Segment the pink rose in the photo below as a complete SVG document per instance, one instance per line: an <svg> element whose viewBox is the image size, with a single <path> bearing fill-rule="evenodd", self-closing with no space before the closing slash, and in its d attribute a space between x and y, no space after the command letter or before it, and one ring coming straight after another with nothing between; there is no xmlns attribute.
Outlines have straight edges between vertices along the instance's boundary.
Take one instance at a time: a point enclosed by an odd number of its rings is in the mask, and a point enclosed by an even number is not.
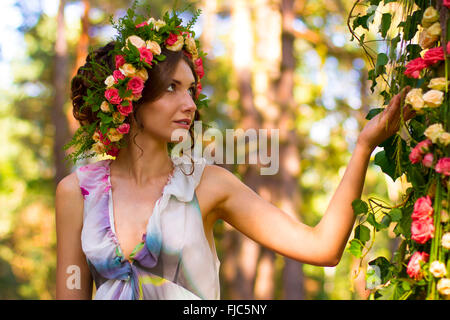
<svg viewBox="0 0 450 320"><path fill-rule="evenodd" d="M406 65L406 69L404 73L407 77L414 78L418 79L420 75L420 71L427 67L427 65L423 58L419 57L417 58L412 60Z"/></svg>
<svg viewBox="0 0 450 320"><path fill-rule="evenodd" d="M199 99L198 98L202 90L202 86L200 82L197 83L196 94L195 99Z"/></svg>
<svg viewBox="0 0 450 320"><path fill-rule="evenodd" d="M110 88L105 91L105 97L110 103L114 104L118 104L122 102L122 98L119 96L119 92L118 89L114 88Z"/></svg>
<svg viewBox="0 0 450 320"><path fill-rule="evenodd" d="M131 101L129 101L129 104L127 106L119 105L118 108L119 113L125 116L126 116L133 111L133 107Z"/></svg>
<svg viewBox="0 0 450 320"><path fill-rule="evenodd" d="M171 46L178 40L178 36L172 33L171 32L168 38L167 38L165 43L170 46Z"/></svg>
<svg viewBox="0 0 450 320"><path fill-rule="evenodd" d="M127 123L122 123L117 129L118 132L122 134L127 134L129 131L130 125Z"/></svg>
<svg viewBox="0 0 450 320"><path fill-rule="evenodd" d="M426 167L430 168L432 167L434 158L432 153L427 153L424 157L422 161L422 164Z"/></svg>
<svg viewBox="0 0 450 320"><path fill-rule="evenodd" d="M195 60L195 71L201 80L202 77L203 79L204 74L203 63L202 58L199 58Z"/></svg>
<svg viewBox="0 0 450 320"><path fill-rule="evenodd" d="M437 48L432 48L426 51L424 55L423 59L427 65L428 66L432 65L442 60L444 60L444 52L442 47L435 47Z"/></svg>
<svg viewBox="0 0 450 320"><path fill-rule="evenodd" d="M407 274L412 278L416 280L421 280L423 276L423 274L421 270L420 262L424 263L428 261L429 256L430 255L424 252L415 252L413 256L411 258L408 264L407 269Z"/></svg>
<svg viewBox="0 0 450 320"><path fill-rule="evenodd" d="M140 95L144 87L144 81L139 77L134 77L128 82L127 89L132 91L133 95Z"/></svg>
<svg viewBox="0 0 450 320"><path fill-rule="evenodd" d="M443 5L450 9L450 0L443 0ZM448 51L450 51L449 49Z"/></svg>
<svg viewBox="0 0 450 320"><path fill-rule="evenodd" d="M108 154L106 155L115 156L113 157L117 156L117 155L119 151L119 149L117 147L113 146L106 152Z"/></svg>
<svg viewBox="0 0 450 320"><path fill-rule="evenodd" d="M411 228L411 239L417 242L418 243L422 244L426 243L429 239L433 238L435 229L434 226L433 222L433 218L429 217L412 221Z"/></svg>
<svg viewBox="0 0 450 320"><path fill-rule="evenodd" d="M435 167L435 171L446 176L450 176L450 157L447 157L439 159Z"/></svg>
<svg viewBox="0 0 450 320"><path fill-rule="evenodd" d="M409 153L409 158L412 164L416 164L420 162L422 158L421 152L420 152L419 148L416 147L412 149L410 155Z"/></svg>
<svg viewBox="0 0 450 320"><path fill-rule="evenodd" d="M116 55L115 58L116 69L118 69L123 65L126 63L124 56L120 55Z"/></svg>
<svg viewBox="0 0 450 320"><path fill-rule="evenodd" d="M428 152L430 147L432 146L432 144L431 140L427 139L422 141L416 145L416 149L417 147L422 154L423 154Z"/></svg>
<svg viewBox="0 0 450 320"><path fill-rule="evenodd" d="M148 25L149 24L145 21L140 24L136 25L136 29L137 28L143 27Z"/></svg>
<svg viewBox="0 0 450 320"><path fill-rule="evenodd" d="M153 55L151 51L145 47L140 47L142 48L139 48L140 55L140 59L141 61L143 60L150 65L152 65L152 63Z"/></svg>
<svg viewBox="0 0 450 320"><path fill-rule="evenodd" d="M411 216L413 220L417 220L424 219L433 215L434 210L432 206L431 198L428 195L417 199L414 205L414 209L412 214Z"/></svg>
<svg viewBox="0 0 450 320"><path fill-rule="evenodd" d="M114 78L117 82L120 79L121 80L125 79L125 75L123 74L122 73L120 70L114 70L113 75Z"/></svg>

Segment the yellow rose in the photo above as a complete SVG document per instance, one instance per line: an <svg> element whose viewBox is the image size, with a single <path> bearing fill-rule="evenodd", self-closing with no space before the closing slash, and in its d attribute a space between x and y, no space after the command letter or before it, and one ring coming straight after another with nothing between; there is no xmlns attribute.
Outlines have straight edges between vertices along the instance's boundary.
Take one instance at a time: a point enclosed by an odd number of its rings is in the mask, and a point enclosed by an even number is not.
<svg viewBox="0 0 450 320"><path fill-rule="evenodd" d="M116 142L122 139L123 135L114 128L110 128L107 133L107 135L111 142Z"/></svg>
<svg viewBox="0 0 450 320"><path fill-rule="evenodd" d="M98 131L95 131L93 135L92 134L92 139L97 142L100 141L100 135Z"/></svg>
<svg viewBox="0 0 450 320"><path fill-rule="evenodd" d="M429 270L432 274L433 276L437 278L441 278L445 276L446 274L446 265L438 261L433 261L430 265Z"/></svg>
<svg viewBox="0 0 450 320"><path fill-rule="evenodd" d="M104 153L106 149L103 143L102 143L98 141L98 142L95 143L92 147L93 151L98 154L102 154Z"/></svg>
<svg viewBox="0 0 450 320"><path fill-rule="evenodd" d="M430 139L433 143L436 143L439 138L441 134L445 132L441 123L438 123L431 125L426 129L424 133L426 137Z"/></svg>
<svg viewBox="0 0 450 320"><path fill-rule="evenodd" d="M143 69L140 69L136 72L135 76L136 76L140 78L145 82L148 78L148 73L146 69L145 68L141 68Z"/></svg>
<svg viewBox="0 0 450 320"><path fill-rule="evenodd" d="M186 47L189 53L193 56L197 56L198 54L196 45L195 40L191 37L186 37L185 41Z"/></svg>
<svg viewBox="0 0 450 320"><path fill-rule="evenodd" d="M444 95L442 91L436 90L429 90L429 91L425 93L422 97L427 107L434 108L438 107L443 103Z"/></svg>
<svg viewBox="0 0 450 320"><path fill-rule="evenodd" d="M429 85L428 83L428 88L432 88L431 89L444 91L447 83L445 77L438 77L440 78L435 78L431 79Z"/></svg>
<svg viewBox="0 0 450 320"><path fill-rule="evenodd" d="M441 27L439 22L436 22L433 24L428 28L427 29L428 34L433 37L439 37L441 34Z"/></svg>
<svg viewBox="0 0 450 320"><path fill-rule="evenodd" d="M159 44L157 42L148 40L146 43L146 47L155 55L160 55L161 53L161 48Z"/></svg>
<svg viewBox="0 0 450 320"><path fill-rule="evenodd" d="M140 48L146 46L146 42L141 38L139 36L133 35L131 36L129 36L126 40L126 44L127 46L129 42L135 46L135 47L139 49Z"/></svg>
<svg viewBox="0 0 450 320"><path fill-rule="evenodd" d="M172 51L180 51L182 48L184 44L184 39L182 35L178 35L177 37L177 41L172 45L170 46L166 46L166 48Z"/></svg>
<svg viewBox="0 0 450 320"><path fill-rule="evenodd" d="M109 104L107 101L103 101L100 107L100 108L103 112L107 113L111 112Z"/></svg>
<svg viewBox="0 0 450 320"><path fill-rule="evenodd" d="M450 144L450 134L449 132L445 132L441 134L439 138L439 142L446 146Z"/></svg>
<svg viewBox="0 0 450 320"><path fill-rule="evenodd" d="M107 88L111 88L115 83L115 80L113 76L111 75L107 77L104 82L107 87Z"/></svg>
<svg viewBox="0 0 450 320"><path fill-rule="evenodd" d="M136 69L132 64L126 63L121 67L119 69L125 76L130 77L134 76L136 72Z"/></svg>
<svg viewBox="0 0 450 320"><path fill-rule="evenodd" d="M116 124L122 123L125 119L125 116L118 112L114 112L112 116L113 118L113 122Z"/></svg>
<svg viewBox="0 0 450 320"><path fill-rule="evenodd" d="M422 89L420 88L414 88L410 90L406 96L405 101L405 103L410 104L413 108L414 110L418 111L419 115L421 112L421 110L424 106L424 101L422 97Z"/></svg>
<svg viewBox="0 0 450 320"><path fill-rule="evenodd" d="M423 27L426 28L430 26L435 22L439 20L439 14L437 10L432 6L429 6L424 12L421 24L422 24Z"/></svg>
<svg viewBox="0 0 450 320"><path fill-rule="evenodd" d="M450 249L450 232L445 233L442 237L441 242L442 246L446 249Z"/></svg>
<svg viewBox="0 0 450 320"><path fill-rule="evenodd" d="M445 278L441 278L437 284L437 289L440 294L444 296L446 296L450 295L450 279Z"/></svg>
<svg viewBox="0 0 450 320"><path fill-rule="evenodd" d="M439 36L433 36L429 34L428 29L424 29L419 35L419 44L422 49L427 49L433 46L434 43L438 40Z"/></svg>

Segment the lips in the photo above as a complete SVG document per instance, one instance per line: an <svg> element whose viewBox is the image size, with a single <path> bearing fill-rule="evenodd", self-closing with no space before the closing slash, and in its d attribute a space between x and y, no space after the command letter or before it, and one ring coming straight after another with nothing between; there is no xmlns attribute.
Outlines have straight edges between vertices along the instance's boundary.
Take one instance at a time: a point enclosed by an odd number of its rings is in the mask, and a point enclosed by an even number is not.
<svg viewBox="0 0 450 320"><path fill-rule="evenodd" d="M191 121L190 119L179 119L181 120L173 121L184 128L189 129Z"/></svg>

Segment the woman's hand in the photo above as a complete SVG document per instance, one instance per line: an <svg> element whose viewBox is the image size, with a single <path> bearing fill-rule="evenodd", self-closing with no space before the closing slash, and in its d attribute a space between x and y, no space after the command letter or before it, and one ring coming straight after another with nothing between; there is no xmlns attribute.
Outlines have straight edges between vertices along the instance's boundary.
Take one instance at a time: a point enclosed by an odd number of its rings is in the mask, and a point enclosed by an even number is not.
<svg viewBox="0 0 450 320"><path fill-rule="evenodd" d="M389 104L382 112L378 114L367 123L361 132L358 138L358 144L366 148L371 152L380 144L394 134L399 130L401 117L400 116L401 105L404 101L406 94L410 91L411 87L407 86L400 92L391 99ZM403 114L404 122L415 116L415 111L407 104L403 109Z"/></svg>

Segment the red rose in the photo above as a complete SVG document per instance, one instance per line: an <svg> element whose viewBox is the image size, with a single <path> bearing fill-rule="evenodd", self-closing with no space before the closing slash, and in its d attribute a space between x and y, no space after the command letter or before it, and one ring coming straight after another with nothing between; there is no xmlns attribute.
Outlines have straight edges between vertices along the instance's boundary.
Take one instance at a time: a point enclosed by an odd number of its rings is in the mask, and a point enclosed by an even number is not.
<svg viewBox="0 0 450 320"><path fill-rule="evenodd" d="M121 80L125 79L125 74L124 76L120 70L114 70L113 75L114 78L117 82L120 79Z"/></svg>
<svg viewBox="0 0 450 320"><path fill-rule="evenodd" d="M105 136L100 132L102 131L98 131L99 135L99 139L102 144L105 145L105 146L110 144L111 142L107 136L105 134Z"/></svg>
<svg viewBox="0 0 450 320"><path fill-rule="evenodd" d="M119 92L118 89L114 88L110 88L105 91L105 97L110 103L114 104L118 104L122 102L122 98L119 96Z"/></svg>
<svg viewBox="0 0 450 320"><path fill-rule="evenodd" d="M122 134L127 134L129 131L130 125L127 123L122 123L117 129L118 132Z"/></svg>
<svg viewBox="0 0 450 320"><path fill-rule="evenodd" d="M197 82L196 94L195 99L199 99L198 98L202 90L202 86L200 82Z"/></svg>
<svg viewBox="0 0 450 320"><path fill-rule="evenodd" d="M137 28L143 27L148 25L149 24L145 21L140 24L136 25L136 29Z"/></svg>
<svg viewBox="0 0 450 320"><path fill-rule="evenodd" d="M204 74L203 63L201 58L199 58L195 60L195 71L201 80L202 77L203 79Z"/></svg>
<svg viewBox="0 0 450 320"><path fill-rule="evenodd" d="M133 78L129 80L127 87L128 90L131 90L134 95L140 95L144 87L144 81L139 77L133 77Z"/></svg>
<svg viewBox="0 0 450 320"><path fill-rule="evenodd" d="M119 105L118 108L119 113L120 113L125 116L129 116L127 115L129 114L133 111L133 107L131 101L129 101L129 105L127 106Z"/></svg>
<svg viewBox="0 0 450 320"><path fill-rule="evenodd" d="M432 144L431 140L427 139L426 139L417 144L416 147L422 153L427 153Z"/></svg>
<svg viewBox="0 0 450 320"><path fill-rule="evenodd" d="M407 269L407 274L412 278L416 280L418 280L422 279L423 275L422 271L421 270L420 262L424 263L428 261L429 256L430 255L424 252L415 252L413 256L411 258L408 264Z"/></svg>
<svg viewBox="0 0 450 320"><path fill-rule="evenodd" d="M432 206L431 198L427 195L427 196L417 199L414 205L414 209L413 212L411 216L413 220L417 220L424 219L433 215L434 210Z"/></svg>
<svg viewBox="0 0 450 320"><path fill-rule="evenodd" d="M442 174L446 176L450 176L450 157L446 157L444 158L440 158L435 167L435 171Z"/></svg>
<svg viewBox="0 0 450 320"><path fill-rule="evenodd" d="M140 59L141 61L143 60L150 65L152 65L152 63L153 55L151 51L145 47L140 47L142 48L139 48L140 55Z"/></svg>
<svg viewBox="0 0 450 320"><path fill-rule="evenodd" d="M124 56L120 55L116 55L115 58L116 69L119 69L122 65L126 63Z"/></svg>
<svg viewBox="0 0 450 320"><path fill-rule="evenodd" d="M432 167L434 158L432 153L427 153L424 157L422 161L422 164L426 167L430 168Z"/></svg>
<svg viewBox="0 0 450 320"><path fill-rule="evenodd" d="M106 152L107 154L108 155L116 157L119 151L119 149L117 147L113 146Z"/></svg>
<svg viewBox="0 0 450 320"><path fill-rule="evenodd" d="M450 9L450 0L443 0L443 5ZM448 51L450 51L449 49Z"/></svg>
<svg viewBox="0 0 450 320"><path fill-rule="evenodd" d="M427 67L427 65L423 58L419 57L417 58L412 60L406 65L406 69L404 73L407 77L414 78L418 79L420 75L420 71Z"/></svg>
<svg viewBox="0 0 450 320"><path fill-rule="evenodd" d="M422 158L421 152L420 152L419 148L416 147L412 149L410 155L409 153L409 158L412 164L416 164L420 162Z"/></svg>
<svg viewBox="0 0 450 320"><path fill-rule="evenodd" d="M437 48L432 48L426 51L424 55L423 59L427 65L428 66L432 65L442 60L444 60L444 52L442 47L435 47Z"/></svg>
<svg viewBox="0 0 450 320"><path fill-rule="evenodd" d="M418 243L422 244L426 243L429 239L433 238L435 229L434 226L433 222L433 218L429 217L427 217L423 219L413 220L413 221L411 225L411 239L417 242Z"/></svg>
<svg viewBox="0 0 450 320"><path fill-rule="evenodd" d="M178 37L176 34L170 33L169 37L167 38L165 43L169 46L171 46L177 41Z"/></svg>

